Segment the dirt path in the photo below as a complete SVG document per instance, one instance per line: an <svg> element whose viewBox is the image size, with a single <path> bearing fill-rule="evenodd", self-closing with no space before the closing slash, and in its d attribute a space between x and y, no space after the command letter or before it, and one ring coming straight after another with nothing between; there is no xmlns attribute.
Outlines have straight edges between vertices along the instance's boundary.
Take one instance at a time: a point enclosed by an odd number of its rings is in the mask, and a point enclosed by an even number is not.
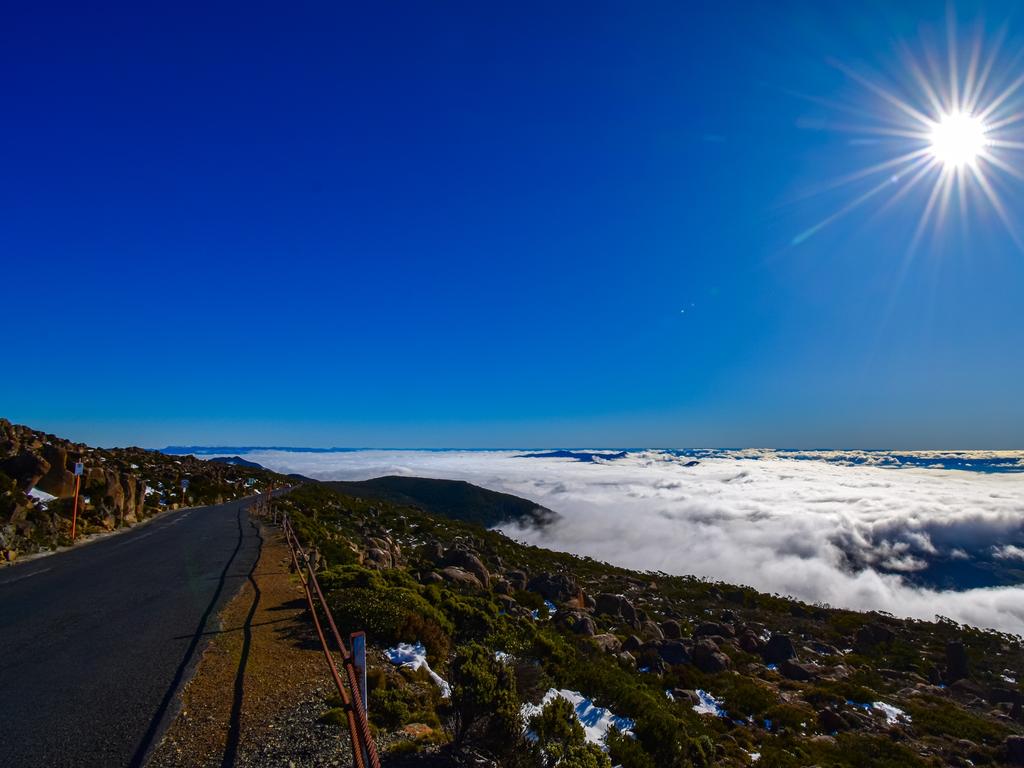
<svg viewBox="0 0 1024 768"><path fill-rule="evenodd" d="M261 553L245 585L220 616L221 626L205 652L195 674L182 695L182 708L148 764L152 768L255 766L293 768L352 765L348 731L318 719L329 708L328 699L335 693L309 621L301 586L289 572L290 554L277 529L260 528Z"/></svg>

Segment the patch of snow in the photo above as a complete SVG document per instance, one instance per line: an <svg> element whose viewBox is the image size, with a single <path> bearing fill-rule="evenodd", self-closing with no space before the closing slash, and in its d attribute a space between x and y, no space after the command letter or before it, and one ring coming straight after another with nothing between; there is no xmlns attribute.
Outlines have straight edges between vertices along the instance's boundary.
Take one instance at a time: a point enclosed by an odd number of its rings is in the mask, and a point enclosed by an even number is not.
<svg viewBox="0 0 1024 768"><path fill-rule="evenodd" d="M57 497L35 488L33 488L29 491L28 495L45 504L56 499Z"/></svg>
<svg viewBox="0 0 1024 768"><path fill-rule="evenodd" d="M667 699L670 701L675 702L676 699L671 690L665 690L665 694Z"/></svg>
<svg viewBox="0 0 1024 768"><path fill-rule="evenodd" d="M723 701L714 697L710 693L697 688L696 693L701 703L693 705L693 710L700 714L713 715L719 717L728 717L722 706Z"/></svg>
<svg viewBox="0 0 1024 768"><path fill-rule="evenodd" d="M495 660L503 664L511 660L511 655L505 652L501 651L495 651L494 656Z"/></svg>
<svg viewBox="0 0 1024 768"><path fill-rule="evenodd" d="M148 496L158 493L157 489L150 487L147 484L145 491L145 495Z"/></svg>
<svg viewBox="0 0 1024 768"><path fill-rule="evenodd" d="M575 691L551 688L545 695L539 704L524 704L521 710L521 715L526 724L533 717L541 712L544 706L557 698L563 698L572 705L577 718L584 730L586 741L603 747L609 728L614 727L625 735L632 735L636 724L633 720L615 715L607 709L596 706L592 700Z"/></svg>
<svg viewBox="0 0 1024 768"><path fill-rule="evenodd" d="M1016 678L1002 673L1001 677L1004 681L1011 684L1015 684L1017 682Z"/></svg>
<svg viewBox="0 0 1024 768"><path fill-rule="evenodd" d="M910 722L910 716L906 714L903 710L893 705L883 702L873 702L872 708L883 713L888 724L892 725L901 721Z"/></svg>
<svg viewBox="0 0 1024 768"><path fill-rule="evenodd" d="M385 652L391 662L397 666L415 671L425 667L428 674L441 691L442 698L450 698L451 690L449 683L434 672L427 663L425 646L420 642L414 644L400 643L396 647L388 649Z"/></svg>
<svg viewBox="0 0 1024 768"><path fill-rule="evenodd" d="M861 709L867 711L874 710L882 713L885 717L887 724L892 725L901 722L910 722L911 718L901 709L893 705L881 701L868 703L856 702L852 700L847 700L847 704Z"/></svg>

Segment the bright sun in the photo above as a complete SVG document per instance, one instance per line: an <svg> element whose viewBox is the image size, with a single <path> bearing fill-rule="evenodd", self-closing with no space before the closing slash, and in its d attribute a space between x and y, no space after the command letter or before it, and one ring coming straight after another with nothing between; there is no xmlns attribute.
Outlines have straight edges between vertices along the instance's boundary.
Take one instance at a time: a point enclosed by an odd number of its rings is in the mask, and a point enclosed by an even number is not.
<svg viewBox="0 0 1024 768"><path fill-rule="evenodd" d="M974 164L977 159L984 151L987 144L987 127L980 118L963 111L944 115L935 123L930 136L930 147L932 155L948 169L954 169Z"/></svg>
<svg viewBox="0 0 1024 768"><path fill-rule="evenodd" d="M858 145L880 148L877 160L819 188L823 192L848 185L857 192L853 198L792 239L798 246L826 226L868 202L881 203L880 210L908 197L915 188L923 205L907 254L915 252L930 225L936 237L952 212L957 210L963 224L973 209L993 211L1017 246L1024 252L1024 235L1002 195L1021 193L1011 179L1024 183L1024 78L1015 61L1001 54L999 37L987 46L980 24L969 38L958 34L951 4L946 33L947 49L944 53L926 49L923 56L915 55L910 46L903 46L900 66L886 82L878 82L840 63L839 69L866 89L874 98L837 106L846 112L860 116L856 123L835 122L838 128L859 134Z"/></svg>

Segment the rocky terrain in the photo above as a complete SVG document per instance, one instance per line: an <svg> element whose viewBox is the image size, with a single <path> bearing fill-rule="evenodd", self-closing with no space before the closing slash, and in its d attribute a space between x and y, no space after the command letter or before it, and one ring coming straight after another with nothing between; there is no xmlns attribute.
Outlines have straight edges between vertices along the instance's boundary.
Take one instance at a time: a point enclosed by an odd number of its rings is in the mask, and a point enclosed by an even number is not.
<svg viewBox="0 0 1024 768"><path fill-rule="evenodd" d="M23 555L69 544L75 479L73 471L76 462L83 462L77 535L108 531L135 524L164 510L180 506L218 503L288 483L286 478L263 469L206 462L187 456L170 456L139 448L96 449L0 419L0 562L10 562ZM189 479L188 489L182 495L181 480Z"/></svg>
<svg viewBox="0 0 1024 768"><path fill-rule="evenodd" d="M369 678L371 719L386 747L387 765L458 765L665 768L676 766L929 766L1024 765L1024 730L1019 679L1024 670L1022 638L937 620L928 622L816 606L734 585L617 568L596 561L521 545L494 531L394 504L342 495L322 485L306 485L278 503L291 514L302 539L317 547L322 580L344 631L366 629L372 646ZM422 660L409 651L423 648Z"/></svg>

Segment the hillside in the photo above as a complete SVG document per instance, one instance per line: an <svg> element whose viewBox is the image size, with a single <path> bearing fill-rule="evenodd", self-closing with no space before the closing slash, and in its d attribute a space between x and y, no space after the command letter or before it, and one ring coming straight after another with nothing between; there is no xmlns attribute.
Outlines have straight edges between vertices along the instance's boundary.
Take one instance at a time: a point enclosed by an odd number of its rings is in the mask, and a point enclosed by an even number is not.
<svg viewBox="0 0 1024 768"><path fill-rule="evenodd" d="M521 497L490 490L462 481L401 476L386 476L364 481L331 481L324 484L336 491L356 497L383 500L396 504L416 507L426 512L447 518L492 527L515 521L530 524L543 525L553 520L556 515L553 511Z"/></svg>
<svg viewBox="0 0 1024 768"><path fill-rule="evenodd" d="M1024 764L1020 679L1024 666L1021 638L938 620L929 622L815 606L741 586L618 568L589 559L521 545L492 530L391 503L342 495L337 485L305 485L276 503L291 514L301 538L317 548L323 581L343 631L366 629L370 642L370 714L386 753L385 765L466 765L526 768L673 768L687 766L858 766L951 766ZM446 698L439 681L451 686Z"/></svg>
<svg viewBox="0 0 1024 768"><path fill-rule="evenodd" d="M75 462L83 462L77 535L88 534L130 526L161 511L184 505L213 504L289 483L285 477L260 468L208 462L189 456L170 456L136 447L105 449L91 447L0 419L0 562L10 562L18 556L69 544L75 478L73 472ZM188 478L188 489L182 494L181 481Z"/></svg>

